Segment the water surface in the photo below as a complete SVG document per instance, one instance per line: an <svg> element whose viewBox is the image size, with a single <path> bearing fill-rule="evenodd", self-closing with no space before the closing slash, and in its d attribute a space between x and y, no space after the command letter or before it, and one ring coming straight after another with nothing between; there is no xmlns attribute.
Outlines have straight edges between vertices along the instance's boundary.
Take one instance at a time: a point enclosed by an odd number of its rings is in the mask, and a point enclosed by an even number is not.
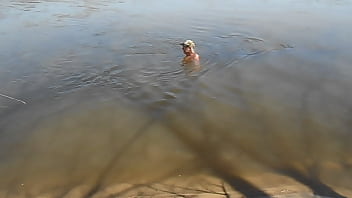
<svg viewBox="0 0 352 198"><path fill-rule="evenodd" d="M248 1L180 1L138 0L115 1L16 0L0 2L0 93L9 97L0 96L0 191L4 197L35 197L42 195L52 197L127 196L128 188L119 187L111 192L105 189L113 185L153 184L177 177L182 184L194 175L201 174L219 179L238 193L250 197L273 194L266 190L282 185L281 181L261 182L250 178L264 178L268 174L288 178L290 185L302 186L301 190L328 197L351 197L351 119L352 107L350 87L352 87L351 20L352 2L348 0L296 1L260 0ZM178 44L187 39L195 40L201 59L202 71L190 74L181 65L183 54ZM104 190L110 193L96 195Z"/></svg>

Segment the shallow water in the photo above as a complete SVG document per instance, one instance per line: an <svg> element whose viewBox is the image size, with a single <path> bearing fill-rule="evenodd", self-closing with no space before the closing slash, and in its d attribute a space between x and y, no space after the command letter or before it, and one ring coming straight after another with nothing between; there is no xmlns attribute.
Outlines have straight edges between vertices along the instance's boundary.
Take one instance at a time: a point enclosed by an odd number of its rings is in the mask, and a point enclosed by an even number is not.
<svg viewBox="0 0 352 198"><path fill-rule="evenodd" d="M352 102L350 89L352 85L351 22L352 0L295 1L247 1L186 1L86 0L73 1L57 0L30 1L17 0L1 2L0 9L0 126L0 186L1 196L35 197L43 194L53 197L63 197L77 186L87 185L86 198L112 184L127 183L132 184L151 183L180 175L189 176L204 171L223 180L238 192L248 197L265 194L259 184L249 182L246 178L270 172L290 178L321 196L342 197L352 188L351 125ZM201 58L202 70L191 74L180 64L183 57L179 44L186 39L194 40Z"/></svg>

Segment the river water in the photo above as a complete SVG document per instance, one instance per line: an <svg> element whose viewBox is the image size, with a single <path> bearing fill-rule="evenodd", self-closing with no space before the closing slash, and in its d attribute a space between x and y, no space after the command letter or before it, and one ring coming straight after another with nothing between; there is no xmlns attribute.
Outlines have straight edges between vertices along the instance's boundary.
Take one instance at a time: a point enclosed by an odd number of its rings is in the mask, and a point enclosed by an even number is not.
<svg viewBox="0 0 352 198"><path fill-rule="evenodd" d="M193 175L202 174L222 180L235 191L248 197L269 196L263 183L249 180L271 174L291 179L293 184L303 186L314 194L329 197L347 197L352 195L352 135L350 131L352 120L352 66L351 39L352 1L348 0L262 0L245 1L181 0L177 1L99 0L1 0L0 9L0 193L2 197L91 197L113 185L149 184L177 177L181 185ZM193 39L201 59L202 71L189 73L181 63L183 56L179 43L187 39ZM108 196L124 196L120 186ZM271 181L269 187L279 186L280 182Z"/></svg>

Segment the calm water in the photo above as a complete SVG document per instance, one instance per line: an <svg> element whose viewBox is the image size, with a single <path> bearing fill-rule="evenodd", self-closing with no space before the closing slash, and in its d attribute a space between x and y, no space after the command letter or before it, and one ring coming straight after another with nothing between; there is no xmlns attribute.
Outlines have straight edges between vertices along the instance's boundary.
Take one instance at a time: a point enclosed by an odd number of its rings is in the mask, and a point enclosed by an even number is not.
<svg viewBox="0 0 352 198"><path fill-rule="evenodd" d="M352 44L352 0L275 0L231 1L195 0L191 1L83 0L74 1L60 0L0 0L0 110L0 197L37 197L41 195L52 197L64 197L77 186L86 186L86 197L92 196L112 184L126 183L133 184L149 183L181 175L188 176L204 171L219 178L247 197L263 194L263 189L245 178L269 172L291 178L298 184L305 186L317 195L332 197L348 197L352 186L352 135L350 131L352 120L352 54L350 48ZM201 59L202 71L190 74L181 64L183 56L179 43L187 39L195 40Z"/></svg>

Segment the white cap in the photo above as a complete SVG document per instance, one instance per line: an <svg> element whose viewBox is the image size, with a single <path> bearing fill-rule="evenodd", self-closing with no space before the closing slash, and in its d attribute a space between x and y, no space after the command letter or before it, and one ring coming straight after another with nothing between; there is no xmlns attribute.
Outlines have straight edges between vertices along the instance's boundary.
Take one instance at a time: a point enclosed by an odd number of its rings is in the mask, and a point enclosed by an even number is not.
<svg viewBox="0 0 352 198"><path fill-rule="evenodd" d="M195 48L195 43L191 40L186 40L185 42L181 43L181 45L186 46L188 46L192 48Z"/></svg>

